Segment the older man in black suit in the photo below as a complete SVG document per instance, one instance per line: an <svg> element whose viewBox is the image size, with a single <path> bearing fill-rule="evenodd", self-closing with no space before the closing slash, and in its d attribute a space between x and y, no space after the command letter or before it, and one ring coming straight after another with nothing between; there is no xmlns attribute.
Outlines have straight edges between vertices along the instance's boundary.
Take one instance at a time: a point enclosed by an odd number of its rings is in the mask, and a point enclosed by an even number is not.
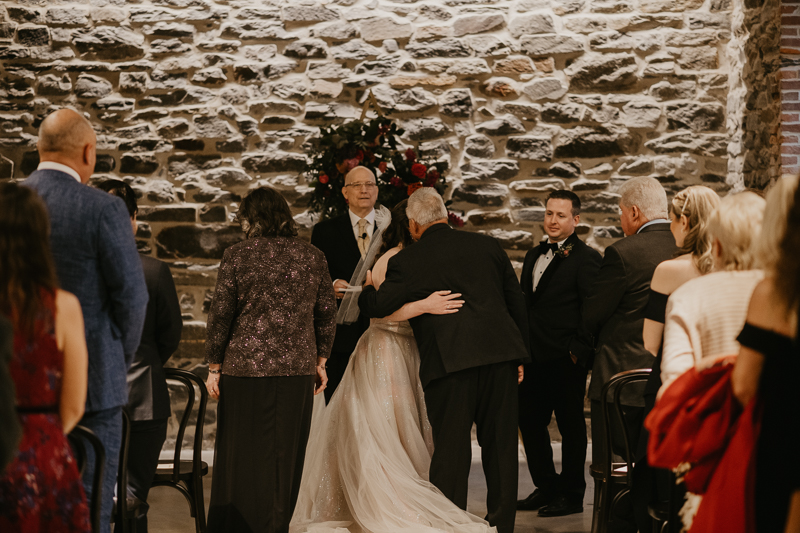
<svg viewBox="0 0 800 533"><path fill-rule="evenodd" d="M544 228L548 238L526 254L522 274L521 283L527 306L533 361L525 371L527 378L521 385L519 391L519 425L531 477L537 488L531 495L517 503L517 510L539 510L539 516L560 516L582 512L585 487L584 468L587 444L584 404L587 371L571 353L581 322L581 308L596 277L601 261L600 254L582 242L574 232L580 218L580 198L571 191L558 190L547 197ZM548 426L554 412L562 438L562 471L559 476L555 470Z"/></svg>
<svg viewBox="0 0 800 533"><path fill-rule="evenodd" d="M136 528L138 532L147 533L147 499L156 471L161 449L166 439L170 407L170 399L163 366L177 349L181 339L182 321L180 307L173 279L167 264L150 256L140 255L149 297L141 340L133 361L127 373L128 403L125 409L131 421L128 462L128 494L144 502L137 519ZM136 215L138 211L135 193L127 183L119 180L106 180L97 187L124 200L129 214L133 231L136 232ZM122 521L116 521L114 531L119 532L123 529Z"/></svg>
<svg viewBox="0 0 800 533"><path fill-rule="evenodd" d="M366 254L375 229L375 204L377 200L378 190L375 176L368 168L359 166L352 169L345 177L345 184L341 192L348 204L347 214L320 222L314 226L310 243L320 249L325 255L337 299L341 300L360 259ZM359 339L369 326L369 320L361 315L356 323L337 325L336 334L332 351L327 363L328 384L324 392L326 402L329 401L342 378L350 357Z"/></svg>
<svg viewBox="0 0 800 533"><path fill-rule="evenodd" d="M663 261L672 258L677 250L668 219L666 193L656 178L640 177L625 182L620 190L620 215L622 228L626 237L607 248L596 282L584 306L583 314L585 339L593 339L595 347L592 351L590 341L585 342L577 358L587 364L593 363L590 386L593 462L599 465L605 452L602 416L600 408L601 391L604 384L617 373L628 370L652 367L654 357L644 346L642 334L645 307L647 303L650 283L656 266ZM621 399L629 426L634 432L634 443L640 427L644 403L642 395L624 393Z"/></svg>
<svg viewBox="0 0 800 533"><path fill-rule="evenodd" d="M407 210L411 235L417 242L401 251L389 261L385 280L378 291L370 286L370 277L358 301L362 312L371 318L388 316L408 302L418 300L437 290L448 289L462 294L465 303L458 313L445 315L421 315L410 320L420 352L420 376L433 435L434 451L430 468L430 481L458 506L466 510L471 453L471 427L476 422L487 485L487 520L501 533L512 533L514 528L518 472L517 385L522 378L522 363L529 360L527 342L528 334L524 298L510 260L497 241L488 236L452 230L447 224L447 211L441 198L433 188L421 188L409 198Z"/></svg>

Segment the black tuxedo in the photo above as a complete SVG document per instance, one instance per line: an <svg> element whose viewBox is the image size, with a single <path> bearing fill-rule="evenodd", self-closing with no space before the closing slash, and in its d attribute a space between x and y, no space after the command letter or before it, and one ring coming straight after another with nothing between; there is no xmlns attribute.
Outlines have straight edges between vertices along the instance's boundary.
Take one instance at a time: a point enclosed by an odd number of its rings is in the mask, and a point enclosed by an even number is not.
<svg viewBox="0 0 800 533"><path fill-rule="evenodd" d="M592 402L592 425L593 461L600 461L605 452L600 409L600 398L603 385L618 372L652 367L654 356L645 349L642 334L645 308L649 297L650 283L655 269L658 264L673 257L677 249L668 223L656 223L643 228L637 234L626 237L607 248L596 282L585 304L583 313L584 339L594 340L595 349L583 352L578 356L588 361L594 355L594 361L588 394ZM632 432L633 443L637 441L643 413L644 402L641 390L629 390L620 400L625 406L626 424ZM587 340L583 346L591 346L591 342ZM615 451L618 445L615 440Z"/></svg>
<svg viewBox="0 0 800 533"><path fill-rule="evenodd" d="M152 257L140 255L149 297L141 340L132 364L127 373L128 403L125 408L131 420L131 428L128 461L128 493L146 503L137 519L136 530L147 533L147 498L156 470L161 449L166 439L168 419L170 415L170 398L163 366L177 349L181 339L182 325L181 311L173 279L167 264ZM117 524L114 531L121 531L121 525Z"/></svg>
<svg viewBox="0 0 800 533"><path fill-rule="evenodd" d="M349 215L346 213L341 216L323 221L314 226L311 238L311 244L321 250L325 256L332 281L340 279L349 283L360 260L361 255ZM335 337L330 359L327 363L328 384L324 392L326 398L326 402L330 400L342 377L350 357L359 339L369 326L369 319L361 315L355 323L351 324L337 325Z"/></svg>
<svg viewBox="0 0 800 533"><path fill-rule="evenodd" d="M452 230L445 224L437 224L427 229L418 242L403 250L389 261L385 280L378 291L366 286L359 299L361 311L370 318L388 316L406 303L423 299L435 291L448 289L462 294L465 304L458 313L447 315L421 315L410 320L420 352L420 378L424 388L427 408L433 432L435 449L430 468L430 481L458 506L466 508L469 469L471 464L471 426L476 423L488 488L488 521L502 533L513 532L518 471L517 448L517 403L516 366L529 360L527 344L527 319L523 294L508 257L496 240L483 235Z"/></svg>
<svg viewBox="0 0 800 533"><path fill-rule="evenodd" d="M583 366L572 362L570 352L581 324L581 308L596 277L601 263L601 255L585 244L573 233L564 243L562 250L569 250L555 255L540 278L535 291L533 285L533 272L537 260L549 250L546 242L528 251L523 266L521 284L527 306L533 362L526 367L526 378L519 388L519 426L531 476L537 488L549 495L561 494L573 502L582 502L585 489L584 467L587 445L584 404L587 370ZM554 411L562 438L563 466L561 476L556 475L548 426Z"/></svg>

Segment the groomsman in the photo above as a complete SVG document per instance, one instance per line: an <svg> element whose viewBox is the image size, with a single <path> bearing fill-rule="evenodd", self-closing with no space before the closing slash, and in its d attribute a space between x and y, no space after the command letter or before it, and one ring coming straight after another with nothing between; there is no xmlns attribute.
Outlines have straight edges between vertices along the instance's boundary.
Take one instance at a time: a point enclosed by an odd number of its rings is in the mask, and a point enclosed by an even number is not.
<svg viewBox="0 0 800 533"><path fill-rule="evenodd" d="M374 174L366 167L359 166L352 169L345 177L345 184L341 192L349 206L347 214L317 223L312 232L311 243L322 251L325 255L337 300L341 300L359 261L367 252L375 227L375 212L374 207L377 200L378 190ZM324 392L326 402L329 402L343 375L350 357L359 339L369 326L369 319L361 315L355 324L338 325L331 355L327 363L328 384Z"/></svg>
<svg viewBox="0 0 800 533"><path fill-rule="evenodd" d="M572 191L558 190L547 196L544 228L547 238L526 254L522 274L521 283L527 307L531 349L533 361L525 372L526 378L519 387L519 427L525 449L529 472L537 489L525 499L517 502L517 510L539 510L539 516L561 516L582 512L585 487L584 468L587 446L587 439L584 409L587 370L571 352L581 321L581 308L596 277L601 261L600 254L582 242L574 232L580 220L581 200ZM562 438L562 471L559 476L555 470L548 426L554 412Z"/></svg>

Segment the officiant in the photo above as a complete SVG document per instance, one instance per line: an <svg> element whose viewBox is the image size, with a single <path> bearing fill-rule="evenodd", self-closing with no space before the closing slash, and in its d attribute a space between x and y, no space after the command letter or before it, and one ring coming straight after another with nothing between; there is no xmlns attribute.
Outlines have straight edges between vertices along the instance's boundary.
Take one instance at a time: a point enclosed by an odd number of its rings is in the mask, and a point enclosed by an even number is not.
<svg viewBox="0 0 800 533"><path fill-rule="evenodd" d="M365 256L376 228L374 207L378 196L378 189L375 176L371 170L362 166L356 166L346 174L342 193L348 206L347 214L330 219L324 220L315 225L312 232L311 243L322 251L326 258L338 305L343 297L360 259ZM326 401L329 402L344 373L351 355L359 339L369 326L369 319L360 315L356 322L351 324L337 324L336 335L331 355L327 363L328 384L324 392Z"/></svg>

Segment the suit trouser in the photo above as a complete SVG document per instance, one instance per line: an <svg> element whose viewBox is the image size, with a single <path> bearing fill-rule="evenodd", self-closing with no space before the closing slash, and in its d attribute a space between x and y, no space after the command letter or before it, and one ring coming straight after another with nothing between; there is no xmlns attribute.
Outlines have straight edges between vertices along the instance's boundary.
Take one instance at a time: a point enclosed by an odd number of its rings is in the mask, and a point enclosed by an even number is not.
<svg viewBox="0 0 800 533"><path fill-rule="evenodd" d="M79 424L86 427L94 432L102 443L105 451L105 468L103 481L100 523L101 531L109 533L113 508L113 501L115 490L122 439L122 406L85 413ZM90 502L92 496L92 482L95 465L95 459L93 449L86 447L87 460L83 475L83 483L87 498Z"/></svg>
<svg viewBox="0 0 800 533"><path fill-rule="evenodd" d="M585 465L587 446L587 435L584 409L587 369L563 357L549 362L526 365L525 378L519 389L519 425L531 477L536 487L546 494L561 494L572 502L579 503L583 501L586 486L585 477ZM554 412L559 430L562 436L562 471L560 477L555 470L551 440L548 427Z"/></svg>
<svg viewBox="0 0 800 533"><path fill-rule="evenodd" d="M481 449L482 462L487 485L487 520L501 533L513 533L515 520L518 476L517 389L517 362L503 362L462 370L432 381L424 387L427 410L433 433L434 451L430 468L430 481L458 506L466 510L469 473L472 459L471 432L473 421L477 426L477 436Z"/></svg>
<svg viewBox="0 0 800 533"><path fill-rule="evenodd" d="M155 420L131 420L131 427L127 467L128 484L127 489L128 496L136 497L143 502L136 524L136 533L147 533L147 512L150 508L146 501L155 475L161 450L166 439L168 420L167 418ZM115 533L122 531L122 524L115 524Z"/></svg>

